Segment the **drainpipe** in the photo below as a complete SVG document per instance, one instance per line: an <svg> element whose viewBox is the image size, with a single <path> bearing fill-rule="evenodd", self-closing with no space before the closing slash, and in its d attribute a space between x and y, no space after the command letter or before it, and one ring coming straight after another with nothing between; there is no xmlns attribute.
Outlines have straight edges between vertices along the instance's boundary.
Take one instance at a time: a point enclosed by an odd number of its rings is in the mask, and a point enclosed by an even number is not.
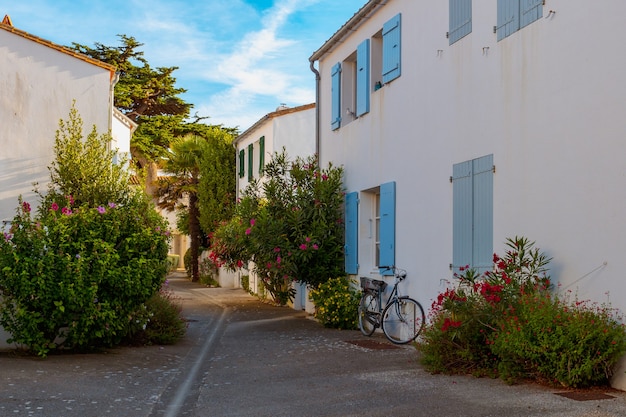
<svg viewBox="0 0 626 417"><path fill-rule="evenodd" d="M310 60L310 67L311 71L315 74L316 98L315 115L315 149L317 164L317 168L320 169L320 123L320 85L321 77L319 72L314 65L314 61Z"/></svg>

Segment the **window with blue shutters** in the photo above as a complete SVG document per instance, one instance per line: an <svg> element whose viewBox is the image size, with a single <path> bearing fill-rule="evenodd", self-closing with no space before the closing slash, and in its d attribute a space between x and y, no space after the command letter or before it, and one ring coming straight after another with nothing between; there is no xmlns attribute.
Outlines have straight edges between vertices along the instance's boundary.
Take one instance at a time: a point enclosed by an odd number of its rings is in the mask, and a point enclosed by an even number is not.
<svg viewBox="0 0 626 417"><path fill-rule="evenodd" d="M239 151L239 176L240 178L244 177L245 173L245 152L243 149Z"/></svg>
<svg viewBox="0 0 626 417"><path fill-rule="evenodd" d="M369 112L370 100L370 40L366 39L357 47L356 70L356 115L357 117Z"/></svg>
<svg viewBox="0 0 626 417"><path fill-rule="evenodd" d="M396 183L392 181L380 185L380 209L379 239L380 243L379 250L379 261L377 266L391 266L395 265L395 237L396 223L395 219L396 209ZM393 271L385 270L380 270L381 274L390 275Z"/></svg>
<svg viewBox="0 0 626 417"><path fill-rule="evenodd" d="M249 143L248 148L248 181L251 181L254 177L253 169L254 149L254 145Z"/></svg>
<svg viewBox="0 0 626 417"><path fill-rule="evenodd" d="M331 126L334 131L339 128L341 124L341 63L338 63L332 67L331 74Z"/></svg>
<svg viewBox="0 0 626 417"><path fill-rule="evenodd" d="M358 203L359 201L357 192L347 193L345 197L345 248L344 252L345 258L345 270L347 274L358 274Z"/></svg>
<svg viewBox="0 0 626 417"><path fill-rule="evenodd" d="M383 39L383 60L382 77L383 83L387 83L399 77L401 73L401 14L398 14L384 24L382 33Z"/></svg>
<svg viewBox="0 0 626 417"><path fill-rule="evenodd" d="M259 174L262 175L264 171L265 148L265 138L263 135L259 140Z"/></svg>
<svg viewBox="0 0 626 417"><path fill-rule="evenodd" d="M453 165L453 174L451 178L453 185L453 271L458 272L460 267L469 265L481 272L488 271L492 267L493 245L493 155L488 155L480 158Z"/></svg>
<svg viewBox="0 0 626 417"><path fill-rule="evenodd" d="M543 10L544 0L498 0L497 7L497 25L496 27L497 37L498 42L524 27L540 19L543 15Z"/></svg>
<svg viewBox="0 0 626 417"><path fill-rule="evenodd" d="M451 45L470 33L472 30L472 0L449 0L449 33L448 31L449 44Z"/></svg>

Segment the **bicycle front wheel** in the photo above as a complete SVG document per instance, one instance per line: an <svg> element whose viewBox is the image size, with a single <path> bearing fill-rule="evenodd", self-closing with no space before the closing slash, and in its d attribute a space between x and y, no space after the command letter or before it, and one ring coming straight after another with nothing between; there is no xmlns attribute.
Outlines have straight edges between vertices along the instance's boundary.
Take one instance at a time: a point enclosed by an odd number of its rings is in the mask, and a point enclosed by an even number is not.
<svg viewBox="0 0 626 417"><path fill-rule="evenodd" d="M387 305L382 316L382 329L386 337L392 342L396 344L405 344L414 340L419 334L424 326L425 318L424 312L422 306L416 301L410 298L397 298Z"/></svg>
<svg viewBox="0 0 626 417"><path fill-rule="evenodd" d="M374 332L378 324L379 307L378 296L372 292L368 291L363 294L359 305L358 312L359 327L362 333L366 336L371 336Z"/></svg>

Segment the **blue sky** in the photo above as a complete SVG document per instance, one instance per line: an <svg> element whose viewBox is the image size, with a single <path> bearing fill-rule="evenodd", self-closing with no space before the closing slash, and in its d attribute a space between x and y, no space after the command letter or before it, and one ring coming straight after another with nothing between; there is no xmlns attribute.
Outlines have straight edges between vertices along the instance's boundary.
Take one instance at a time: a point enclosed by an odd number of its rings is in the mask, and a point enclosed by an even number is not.
<svg viewBox="0 0 626 417"><path fill-rule="evenodd" d="M133 37L143 45L144 56L152 67L180 67L174 74L177 80L177 86L189 90L182 97L194 105L193 112L210 117L208 123L236 127L243 131L267 113L274 111L282 102L290 107L315 102L314 74L310 71L308 58L367 1L363 0L105 0L27 0L20 2L14 1L0 5L0 20L6 13L10 16L15 27L58 44L69 45L74 42L92 47L96 42L109 46L119 46L119 34Z"/></svg>

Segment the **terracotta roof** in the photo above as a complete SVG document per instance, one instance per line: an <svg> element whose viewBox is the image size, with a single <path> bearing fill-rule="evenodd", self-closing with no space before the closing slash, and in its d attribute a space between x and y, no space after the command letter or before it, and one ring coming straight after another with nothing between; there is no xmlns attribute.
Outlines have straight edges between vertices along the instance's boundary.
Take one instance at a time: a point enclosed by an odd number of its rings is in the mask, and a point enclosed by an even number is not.
<svg viewBox="0 0 626 417"><path fill-rule="evenodd" d="M111 65L74 51L64 46L58 45L50 41L38 37L16 28L12 25L12 21L8 15L6 15L0 24L0 28L6 31L53 49L89 63L100 67L110 71L111 73L111 79L115 75L116 67Z"/></svg>
<svg viewBox="0 0 626 417"><path fill-rule="evenodd" d="M308 104L290 108L284 108L280 107L275 111L267 114L260 119L249 128L239 135L237 137L233 142L234 145L246 136L253 131L263 123L268 120L281 116L288 114L315 108L315 103Z"/></svg>

